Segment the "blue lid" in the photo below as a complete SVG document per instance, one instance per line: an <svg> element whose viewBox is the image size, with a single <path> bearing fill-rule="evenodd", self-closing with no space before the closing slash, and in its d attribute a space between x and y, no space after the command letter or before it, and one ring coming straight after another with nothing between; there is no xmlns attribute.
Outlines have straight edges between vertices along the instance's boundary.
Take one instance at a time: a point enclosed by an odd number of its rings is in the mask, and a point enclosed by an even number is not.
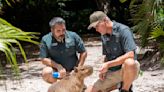
<svg viewBox="0 0 164 92"><path fill-rule="evenodd" d="M59 74L60 76L59 72L53 72L52 76L55 78L59 78Z"/></svg>

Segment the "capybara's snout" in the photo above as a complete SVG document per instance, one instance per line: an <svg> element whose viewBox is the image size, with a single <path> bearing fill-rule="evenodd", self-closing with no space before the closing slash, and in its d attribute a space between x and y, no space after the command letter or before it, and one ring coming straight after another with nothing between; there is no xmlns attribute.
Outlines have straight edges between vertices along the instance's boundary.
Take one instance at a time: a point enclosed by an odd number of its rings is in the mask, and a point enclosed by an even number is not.
<svg viewBox="0 0 164 92"><path fill-rule="evenodd" d="M93 72L93 67L89 65L86 65L78 67L77 68L78 73L82 75L87 76L91 75Z"/></svg>

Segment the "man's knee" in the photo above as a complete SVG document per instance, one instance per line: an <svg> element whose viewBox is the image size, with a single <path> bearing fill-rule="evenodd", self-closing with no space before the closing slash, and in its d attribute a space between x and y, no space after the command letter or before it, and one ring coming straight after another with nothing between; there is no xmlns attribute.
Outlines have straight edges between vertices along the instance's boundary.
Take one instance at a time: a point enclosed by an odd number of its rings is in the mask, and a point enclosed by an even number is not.
<svg viewBox="0 0 164 92"><path fill-rule="evenodd" d="M57 79L53 78L52 74L53 72L53 68L49 67L45 67L42 72L42 76L45 81L49 83L57 82L56 81L56 80Z"/></svg>
<svg viewBox="0 0 164 92"><path fill-rule="evenodd" d="M86 92L100 92L102 91L98 91L93 85L89 86L85 91Z"/></svg>
<svg viewBox="0 0 164 92"><path fill-rule="evenodd" d="M53 70L53 68L49 67L45 67L42 72L42 75L52 74Z"/></svg>
<svg viewBox="0 0 164 92"><path fill-rule="evenodd" d="M48 58L43 58L42 61L42 63L46 65L46 64L51 62L52 61Z"/></svg>
<svg viewBox="0 0 164 92"><path fill-rule="evenodd" d="M135 60L131 58L129 58L125 60L123 64L123 67L128 68L135 68L136 67Z"/></svg>
<svg viewBox="0 0 164 92"><path fill-rule="evenodd" d="M125 60L125 61L122 67L123 72L123 76L125 73L125 76L135 76L135 79L139 78L138 77L139 72L140 68L140 66L139 62L132 59L129 59ZM126 74L129 73L129 75Z"/></svg>

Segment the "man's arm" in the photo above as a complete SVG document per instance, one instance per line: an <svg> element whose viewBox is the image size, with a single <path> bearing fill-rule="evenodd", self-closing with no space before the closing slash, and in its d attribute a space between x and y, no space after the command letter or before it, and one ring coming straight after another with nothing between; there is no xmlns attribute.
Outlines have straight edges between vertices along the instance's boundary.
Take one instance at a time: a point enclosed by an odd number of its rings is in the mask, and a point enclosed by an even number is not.
<svg viewBox="0 0 164 92"><path fill-rule="evenodd" d="M41 60L43 64L57 69L58 70L62 69L63 68L61 64L59 64L52 60L48 58L44 58Z"/></svg>
<svg viewBox="0 0 164 92"><path fill-rule="evenodd" d="M42 61L43 64L49 66L53 68L56 68L60 74L60 78L64 78L62 77L66 76L66 69L60 64L59 64L52 60L48 58L43 58Z"/></svg>
<svg viewBox="0 0 164 92"><path fill-rule="evenodd" d="M82 66L83 65L85 60L87 56L87 52L84 45L83 41L80 37L80 36L75 33L74 34L76 46L76 51L77 49L78 53L80 53L79 59L78 66Z"/></svg>
<svg viewBox="0 0 164 92"><path fill-rule="evenodd" d="M128 52L123 55L122 55L115 59L104 63L102 66L102 68L100 70L101 73L103 73L107 72L108 68L116 66L123 64L126 59L130 58L134 59L134 51L130 51Z"/></svg>
<svg viewBox="0 0 164 92"><path fill-rule="evenodd" d="M86 51L81 53L80 53L78 66L82 66L83 65L85 60L87 56L87 52Z"/></svg>
<svg viewBox="0 0 164 92"><path fill-rule="evenodd" d="M124 54L125 55L120 56L117 58L109 62L107 62L108 66L111 67L123 64L126 59L130 58L134 59L134 51L130 51Z"/></svg>

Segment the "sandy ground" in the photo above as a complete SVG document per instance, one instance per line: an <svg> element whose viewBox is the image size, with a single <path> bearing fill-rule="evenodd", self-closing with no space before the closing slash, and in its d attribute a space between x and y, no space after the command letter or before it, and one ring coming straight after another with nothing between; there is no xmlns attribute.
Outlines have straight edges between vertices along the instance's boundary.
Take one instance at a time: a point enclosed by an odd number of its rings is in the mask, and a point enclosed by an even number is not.
<svg viewBox="0 0 164 92"><path fill-rule="evenodd" d="M38 62L34 61L35 62L29 62L28 67L26 64L22 64L20 67L22 71L21 75L21 80L13 80L10 78L4 81L5 80L0 80L0 92L47 92L47 88L51 85L42 80L41 73L43 67L46 67L40 63L42 62ZM135 80L133 84L134 84L133 88L134 92L164 92L164 70L158 70L154 71L143 71L143 75L141 76L136 80ZM97 61L101 55L102 52L101 43L99 43L95 42L94 46L93 44L94 42L91 43L86 43L86 48L88 52L88 56L86 60L85 64L90 65L94 67L94 73L90 76L85 79L85 83L87 86L93 84L96 80L98 77L98 69L101 63ZM114 92L118 92L118 90L114 90L116 91L111 91Z"/></svg>

